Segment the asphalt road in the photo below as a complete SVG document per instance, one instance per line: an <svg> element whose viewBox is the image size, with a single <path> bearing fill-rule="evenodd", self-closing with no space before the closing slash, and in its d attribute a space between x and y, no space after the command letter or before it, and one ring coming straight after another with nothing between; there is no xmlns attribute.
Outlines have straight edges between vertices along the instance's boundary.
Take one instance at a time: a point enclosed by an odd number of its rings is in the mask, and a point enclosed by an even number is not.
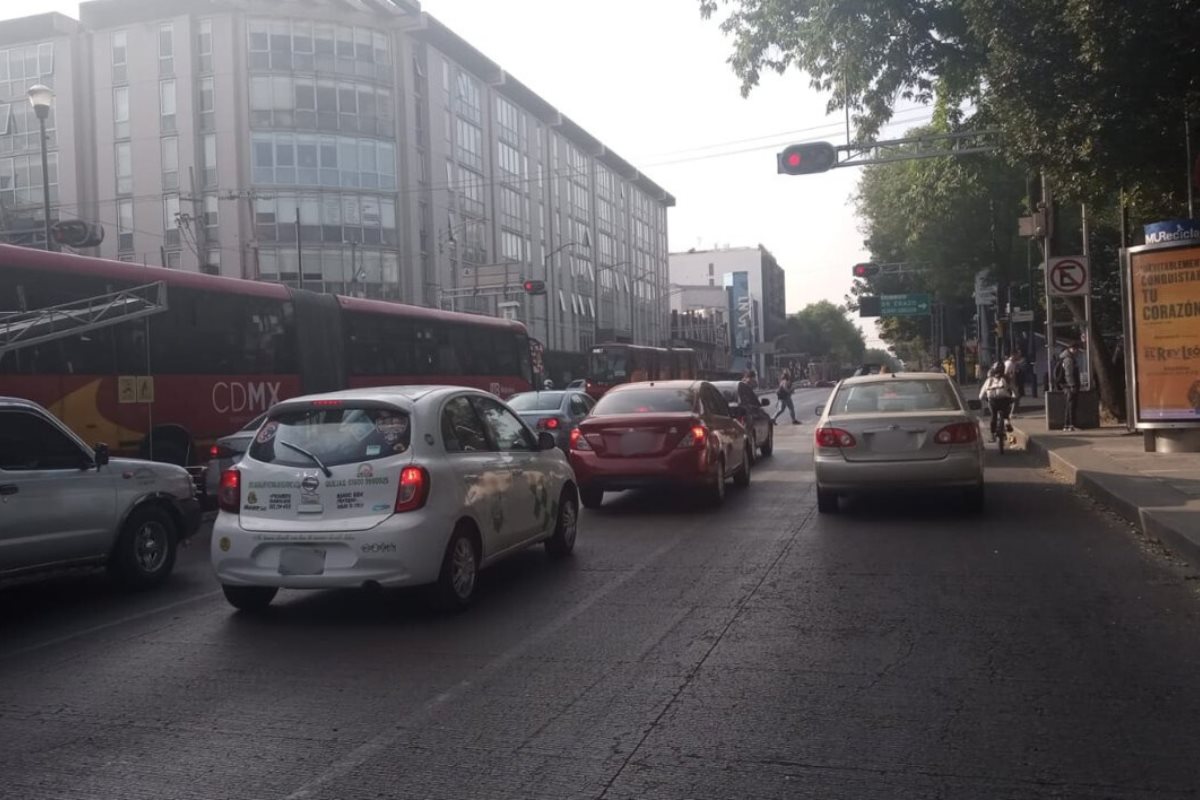
<svg viewBox="0 0 1200 800"><path fill-rule="evenodd" d="M808 425L780 427L776 456L760 463L749 491L734 491L718 513L692 508L687 499L629 493L584 516L576 558L559 564L532 550L487 574L478 606L462 616L439 616L412 593L284 593L262 619L234 614L215 589L202 540L186 552L169 587L151 594L123 594L95 575L0 590L0 797L245 800L396 798L527 800L534 798L1135 798L1193 796L1200 790L1200 599L1194 574L1167 561L1018 454L990 455L988 513L966 518L936 498L895 498L855 504L836 517L817 517L809 462L812 410L825 392L800 392L795 400Z"/></svg>

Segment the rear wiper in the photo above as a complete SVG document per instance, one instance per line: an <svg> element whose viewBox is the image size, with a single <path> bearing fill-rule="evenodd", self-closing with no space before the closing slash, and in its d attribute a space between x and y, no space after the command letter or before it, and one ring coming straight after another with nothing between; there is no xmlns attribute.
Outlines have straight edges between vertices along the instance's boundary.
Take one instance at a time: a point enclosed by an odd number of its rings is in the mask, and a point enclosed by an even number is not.
<svg viewBox="0 0 1200 800"><path fill-rule="evenodd" d="M320 468L327 478L333 478L331 470L323 464L321 460L314 454L300 447L287 442L280 442L280 444L309 458Z"/></svg>

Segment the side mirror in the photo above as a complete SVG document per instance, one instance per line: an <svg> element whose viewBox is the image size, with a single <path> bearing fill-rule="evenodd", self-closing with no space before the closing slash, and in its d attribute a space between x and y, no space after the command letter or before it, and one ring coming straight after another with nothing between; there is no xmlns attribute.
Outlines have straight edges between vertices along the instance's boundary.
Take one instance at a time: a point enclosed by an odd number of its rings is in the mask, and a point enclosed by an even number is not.
<svg viewBox="0 0 1200 800"><path fill-rule="evenodd" d="M968 399L967 403L970 410L977 411L981 410L982 406L982 402L978 399Z"/></svg>
<svg viewBox="0 0 1200 800"><path fill-rule="evenodd" d="M541 451L547 451L554 450L557 446L556 438L550 433L543 431L538 434L538 446Z"/></svg>
<svg viewBox="0 0 1200 800"><path fill-rule="evenodd" d="M103 443L98 443L93 446L94 458L94 463L97 469L106 465L110 462L110 453L108 445Z"/></svg>
<svg viewBox="0 0 1200 800"><path fill-rule="evenodd" d="M825 406L821 405L817 405L814 412L817 417L823 416L825 410Z"/></svg>
<svg viewBox="0 0 1200 800"><path fill-rule="evenodd" d="M770 399L765 397L760 399L760 407L770 407Z"/></svg>

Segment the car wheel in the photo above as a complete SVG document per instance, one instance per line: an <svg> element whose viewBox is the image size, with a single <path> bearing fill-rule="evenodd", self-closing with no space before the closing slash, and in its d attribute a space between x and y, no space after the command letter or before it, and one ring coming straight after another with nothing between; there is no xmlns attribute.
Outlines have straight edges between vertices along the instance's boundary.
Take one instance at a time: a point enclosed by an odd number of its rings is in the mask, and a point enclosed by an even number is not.
<svg viewBox="0 0 1200 800"><path fill-rule="evenodd" d="M584 487L579 490L581 502L584 508L591 510L599 509L603 505L604 491L588 487Z"/></svg>
<svg viewBox="0 0 1200 800"><path fill-rule="evenodd" d="M248 586L235 586L223 585L222 589L225 597L229 604L240 611L251 612L261 611L269 606L278 592L278 587Z"/></svg>
<svg viewBox="0 0 1200 800"><path fill-rule="evenodd" d="M176 559L179 537L177 524L165 509L155 506L147 506L134 510L126 521L108 564L110 571L123 583L133 588L148 588L164 581L170 574Z"/></svg>
<svg viewBox="0 0 1200 800"><path fill-rule="evenodd" d="M744 452L742 467L734 474L734 485L739 488L743 489L749 487L751 483L752 461L752 456L753 450L748 444Z"/></svg>
<svg viewBox="0 0 1200 800"><path fill-rule="evenodd" d="M438 604L443 609L453 611L461 610L469 606L475 595L479 566L479 556L474 540L464 527L460 525L455 531L447 547L439 577L435 587Z"/></svg>
<svg viewBox="0 0 1200 800"><path fill-rule="evenodd" d="M766 443L760 446L760 452L763 457L769 457L772 455L774 447L774 425L771 424Z"/></svg>
<svg viewBox="0 0 1200 800"><path fill-rule="evenodd" d="M824 514L832 514L839 512L839 500L838 495L834 492L817 488L817 500L818 512Z"/></svg>
<svg viewBox="0 0 1200 800"><path fill-rule="evenodd" d="M579 515L578 502L573 491L565 489L560 500L555 530L551 537L545 541L546 551L553 557L565 557L571 554L575 545L578 529L578 519Z"/></svg>
<svg viewBox="0 0 1200 800"><path fill-rule="evenodd" d="M963 503L966 511L971 514L982 514L985 509L985 492L982 484L965 491L963 498Z"/></svg>
<svg viewBox="0 0 1200 800"><path fill-rule="evenodd" d="M717 459L717 461L708 496L709 505L716 507L720 506L725 502L727 475L725 469L725 463L723 458Z"/></svg>

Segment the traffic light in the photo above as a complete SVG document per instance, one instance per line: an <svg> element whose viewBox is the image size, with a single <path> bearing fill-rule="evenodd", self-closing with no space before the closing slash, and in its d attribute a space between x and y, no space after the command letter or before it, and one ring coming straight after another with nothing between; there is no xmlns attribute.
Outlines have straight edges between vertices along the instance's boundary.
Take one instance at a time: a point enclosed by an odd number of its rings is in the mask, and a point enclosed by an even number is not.
<svg viewBox="0 0 1200 800"><path fill-rule="evenodd" d="M81 220L60 220L51 227L51 234L56 245L80 249L96 247L104 241L104 229L101 225L89 223Z"/></svg>
<svg viewBox="0 0 1200 800"><path fill-rule="evenodd" d="M867 262L854 265L852 272L854 277L860 279L866 279L877 276L880 272L880 267L876 264Z"/></svg>
<svg viewBox="0 0 1200 800"><path fill-rule="evenodd" d="M790 145L776 156L779 174L798 175L818 173L827 171L837 165L837 152L833 145L827 142Z"/></svg>
<svg viewBox="0 0 1200 800"><path fill-rule="evenodd" d="M533 296L544 295L546 294L546 289L545 282L540 280L526 280L523 284L523 288L526 294Z"/></svg>

